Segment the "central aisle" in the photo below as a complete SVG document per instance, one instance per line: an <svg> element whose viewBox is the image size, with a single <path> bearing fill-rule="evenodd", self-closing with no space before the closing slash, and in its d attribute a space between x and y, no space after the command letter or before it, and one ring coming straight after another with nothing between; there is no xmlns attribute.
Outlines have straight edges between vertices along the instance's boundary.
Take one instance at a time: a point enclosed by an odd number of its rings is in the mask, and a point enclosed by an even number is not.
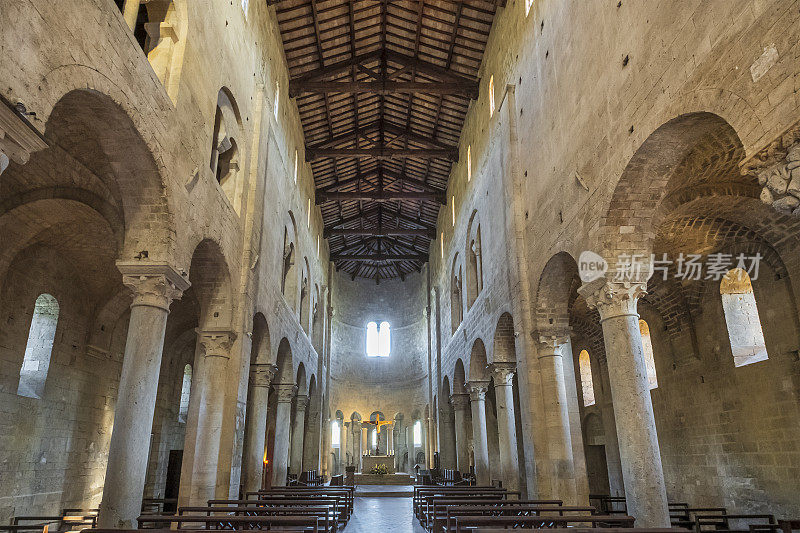
<svg viewBox="0 0 800 533"><path fill-rule="evenodd" d="M354 512L347 525L344 529L344 533L370 533L381 532L404 533L427 533L413 517L412 502L412 497L356 497L354 503Z"/></svg>

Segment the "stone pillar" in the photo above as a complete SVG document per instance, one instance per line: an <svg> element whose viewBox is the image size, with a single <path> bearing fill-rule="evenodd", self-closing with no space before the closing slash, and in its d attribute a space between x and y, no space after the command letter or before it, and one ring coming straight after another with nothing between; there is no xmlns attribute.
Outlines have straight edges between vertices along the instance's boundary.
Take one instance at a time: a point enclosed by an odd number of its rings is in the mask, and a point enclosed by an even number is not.
<svg viewBox="0 0 800 533"><path fill-rule="evenodd" d="M343 420L339 419L340 429L340 438L339 461L340 465L339 474L344 474L347 461L347 454L346 452L347 448L346 443L347 445L347 435L346 426Z"/></svg>
<svg viewBox="0 0 800 533"><path fill-rule="evenodd" d="M386 426L387 436L387 455L389 456L394 455L394 440L393 436L394 432L393 426Z"/></svg>
<svg viewBox="0 0 800 533"><path fill-rule="evenodd" d="M227 497L227 494L217 494L217 467L220 461L220 452L223 418L230 351L236 336L234 332L218 330L198 330L198 341L204 352L202 372L198 385L200 389L200 401L192 476L192 482L190 496L190 505L197 506L207 505L207 501L216 497Z"/></svg>
<svg viewBox="0 0 800 533"><path fill-rule="evenodd" d="M586 299L588 304L599 311L602 325L619 446L628 513L636 518L636 527L654 528L669 527L670 523L662 464L650 393L637 311L637 301L645 293L646 283L616 283L600 278L582 286L579 291Z"/></svg>
<svg viewBox="0 0 800 533"><path fill-rule="evenodd" d="M296 386L291 383L286 384L275 384L273 387L277 396L277 405L273 457L273 475L272 486L286 486L288 468L291 422L292 400L296 392Z"/></svg>
<svg viewBox="0 0 800 533"><path fill-rule="evenodd" d="M361 469L363 469L363 456L369 454L370 446L368 436L369 429L362 424L361 429L361 451L359 459L361 465Z"/></svg>
<svg viewBox="0 0 800 533"><path fill-rule="evenodd" d="M470 406L469 395L465 393L457 393L450 396L454 410L455 428L456 458L457 468L459 472L468 473L470 465L469 456L467 422L467 412Z"/></svg>
<svg viewBox="0 0 800 533"><path fill-rule="evenodd" d="M512 381L517 366L513 363L496 362L493 366L495 389L501 470L503 477L503 486L514 492L519 489L519 478L520 474L517 445L516 424L513 396L513 388Z"/></svg>
<svg viewBox="0 0 800 533"><path fill-rule="evenodd" d="M277 366L270 364L250 364L250 388L246 412L244 461L243 484L245 493L260 490L262 486L263 464L264 457L269 389L270 384L277 372Z"/></svg>
<svg viewBox="0 0 800 533"><path fill-rule="evenodd" d="M550 497L564 500L565 504L576 505L576 491L568 406L564 376L564 365L560 347L568 340L568 332L564 331L557 333L553 332L540 336L538 347L538 359L541 376L541 386L545 409L545 426L547 438L547 452L551 481Z"/></svg>
<svg viewBox="0 0 800 533"><path fill-rule="evenodd" d="M296 400L294 422L292 432L291 444L292 448L290 466L290 472L299 475L303 470L303 451L305 432L305 417L309 399L308 395L297 395Z"/></svg>
<svg viewBox="0 0 800 533"><path fill-rule="evenodd" d="M355 466L357 472L361 472L362 438L362 427L361 421L355 420L351 420L351 429L353 449L352 466Z"/></svg>
<svg viewBox="0 0 800 533"><path fill-rule="evenodd" d="M488 451L487 428L485 405L485 396L488 389L488 381L483 381L473 380L467 384L469 392L472 415L473 441L476 479L477 485L484 486L490 484L490 467Z"/></svg>
<svg viewBox="0 0 800 533"><path fill-rule="evenodd" d="M619 450L619 446L614 414L614 407L609 394L604 393L598 397L601 402L600 407L602 415L605 443L605 450L607 465L610 494L612 496L624 496L625 492ZM598 360L598 367L603 391L610 391L610 386L606 361L604 360ZM595 394L598 399L597 392L596 389Z"/></svg>
<svg viewBox="0 0 800 533"><path fill-rule="evenodd" d="M148 460L148 454L154 414L166 324L171 300L178 299L190 284L167 264L117 263L118 268L122 272L124 285L132 289L134 294L125 349L108 458L105 482L98 522L104 528L136 528L136 518L140 513Z"/></svg>
<svg viewBox="0 0 800 533"><path fill-rule="evenodd" d="M125 0L123 11L123 16L127 24L131 30L135 29L139 11L141 0Z"/></svg>

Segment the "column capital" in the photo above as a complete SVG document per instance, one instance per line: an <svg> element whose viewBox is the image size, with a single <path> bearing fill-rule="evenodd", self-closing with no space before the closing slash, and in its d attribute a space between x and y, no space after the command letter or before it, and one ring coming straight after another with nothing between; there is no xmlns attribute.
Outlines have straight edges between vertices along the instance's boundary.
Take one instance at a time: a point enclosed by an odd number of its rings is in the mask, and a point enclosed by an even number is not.
<svg viewBox="0 0 800 533"><path fill-rule="evenodd" d="M24 117L25 109L24 105L20 104L13 108L0 102L0 175L4 171L12 160L21 166L28 162L32 153L42 150L48 147L44 139L39 133Z"/></svg>
<svg viewBox="0 0 800 533"><path fill-rule="evenodd" d="M358 430L359 432L362 425L362 422L359 420L351 420L351 425L354 431Z"/></svg>
<svg viewBox="0 0 800 533"><path fill-rule="evenodd" d="M292 383L276 383L272 385L275 390L277 394L277 403L290 403L294 397L297 389L296 385Z"/></svg>
<svg viewBox="0 0 800 533"><path fill-rule="evenodd" d="M296 395L296 407L298 411L305 411L309 403L309 395Z"/></svg>
<svg viewBox="0 0 800 533"><path fill-rule="evenodd" d="M455 410L465 410L469 408L470 397L468 393L453 393L451 396L451 401Z"/></svg>
<svg viewBox="0 0 800 533"><path fill-rule="evenodd" d="M203 330L197 329L198 341L204 348L205 357L219 357L229 359L231 347L237 336L234 332L226 330Z"/></svg>
<svg viewBox="0 0 800 533"><path fill-rule="evenodd" d="M171 266L166 263L146 262L135 261L131 262L119 261L115 264L122 275L122 281L124 285L133 291L134 297L131 307L138 306L149 306L156 307L169 311L169 307L172 300L181 298L184 291L189 288L190 283Z"/></svg>
<svg viewBox="0 0 800 533"><path fill-rule="evenodd" d="M471 380L466 384L469 391L469 396L471 401L485 401L485 395L488 390L489 382L488 380Z"/></svg>
<svg viewBox="0 0 800 533"><path fill-rule="evenodd" d="M250 385L256 387L269 387L278 370L277 366L273 364L266 364L254 363L250 365Z"/></svg>
<svg viewBox="0 0 800 533"><path fill-rule="evenodd" d="M558 350L561 346L566 343L569 339L570 332L568 328L562 329L547 330L539 333L537 340L538 357L549 357L561 355Z"/></svg>
<svg viewBox="0 0 800 533"><path fill-rule="evenodd" d="M587 305L591 308L596 308L600 314L601 321L611 318L622 316L638 316L637 309L637 300L646 294L647 282L619 282L609 281L604 278L599 278L580 287L577 291L586 299Z"/></svg>
<svg viewBox="0 0 800 533"><path fill-rule="evenodd" d="M511 386L513 377L516 372L516 363L510 362L495 362L492 366L492 373L494 377L495 387L500 386Z"/></svg>

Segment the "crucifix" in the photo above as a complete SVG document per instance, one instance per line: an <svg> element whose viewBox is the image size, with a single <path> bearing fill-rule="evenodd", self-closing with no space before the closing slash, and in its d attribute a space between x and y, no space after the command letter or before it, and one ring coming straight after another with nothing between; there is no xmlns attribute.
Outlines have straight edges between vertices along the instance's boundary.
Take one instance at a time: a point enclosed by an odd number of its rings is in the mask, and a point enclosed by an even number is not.
<svg viewBox="0 0 800 533"><path fill-rule="evenodd" d="M379 416L378 419L374 421L364 421L364 423L375 426L376 427L377 435L379 436L381 432L381 427L394 423L390 421L382 421ZM376 444L375 451L376 455L379 455L379 439L380 438L376 439ZM388 449L387 454L388 456Z"/></svg>

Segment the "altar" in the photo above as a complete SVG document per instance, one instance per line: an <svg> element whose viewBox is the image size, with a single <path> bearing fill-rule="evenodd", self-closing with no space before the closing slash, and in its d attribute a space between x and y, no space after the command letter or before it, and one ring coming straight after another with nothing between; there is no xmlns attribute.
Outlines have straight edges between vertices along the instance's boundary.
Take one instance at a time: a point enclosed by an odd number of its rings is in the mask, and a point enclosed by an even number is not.
<svg viewBox="0 0 800 533"><path fill-rule="evenodd" d="M395 455L364 455L362 458L362 474L370 474L375 467L379 465L384 465L388 474L395 474Z"/></svg>

